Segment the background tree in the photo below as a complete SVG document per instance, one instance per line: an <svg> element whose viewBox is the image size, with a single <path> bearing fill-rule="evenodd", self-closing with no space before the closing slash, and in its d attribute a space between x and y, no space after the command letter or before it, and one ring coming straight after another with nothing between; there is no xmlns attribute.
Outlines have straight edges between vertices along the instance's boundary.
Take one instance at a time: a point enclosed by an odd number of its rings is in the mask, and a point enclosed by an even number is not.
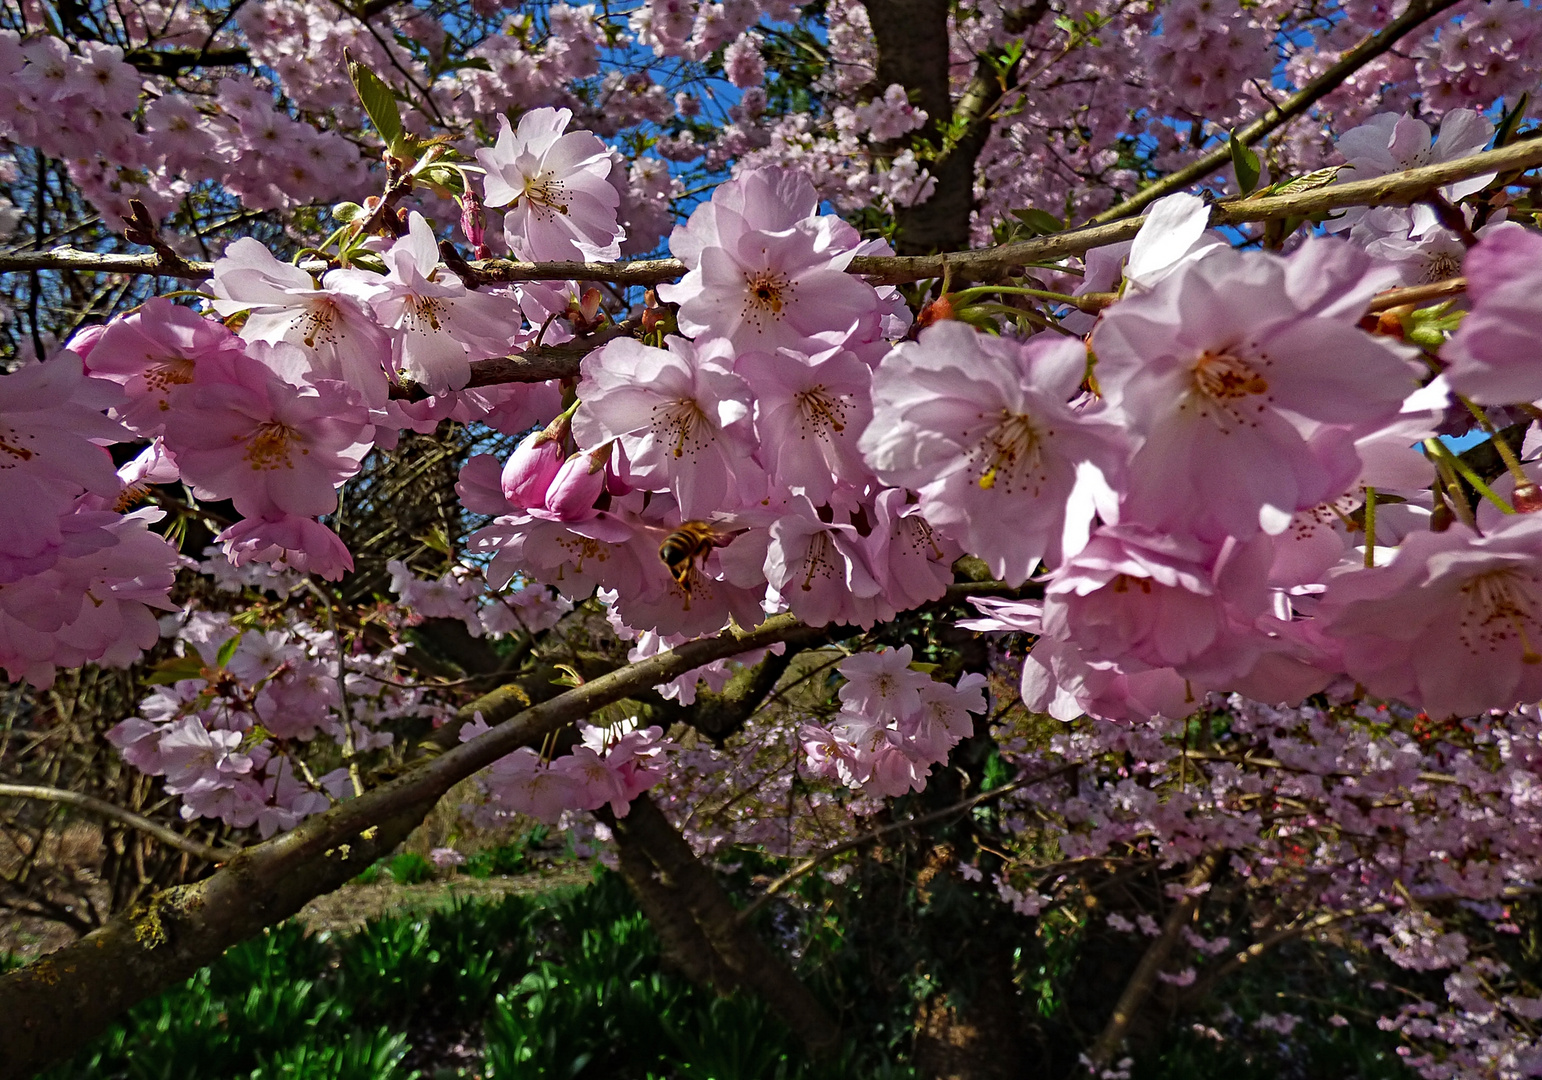
<svg viewBox="0 0 1542 1080"><path fill-rule="evenodd" d="M1529 1075L1537 1064L1534 934L1537 576L1530 429L1539 395L1530 89L1542 64L1542 29L1527 2L1301 5L676 2L623 5L320 5L248 0L221 8L13 4L0 17L6 374L0 399L1 488L15 509L0 562L0 663L19 684L7 698L5 905L86 936L0 980L0 1075L22 1075L394 849L457 782L480 777L483 822L534 815L607 844L674 966L702 985L757 994L816 1057L902 1021L914 1067L933 1075L1122 1074L1124 1057L1216 1023L1226 983L1284 945L1376 949L1414 985L1372 1004L1425 1075ZM103 821L88 874L61 873L64 814ZM818 933L826 905L851 929L839 947ZM713 867L749 858L765 873L734 879ZM1287 1036L1295 1020L1266 1012L1252 1022ZM813 981L791 959L828 948ZM886 993L852 1004L855 978Z"/></svg>

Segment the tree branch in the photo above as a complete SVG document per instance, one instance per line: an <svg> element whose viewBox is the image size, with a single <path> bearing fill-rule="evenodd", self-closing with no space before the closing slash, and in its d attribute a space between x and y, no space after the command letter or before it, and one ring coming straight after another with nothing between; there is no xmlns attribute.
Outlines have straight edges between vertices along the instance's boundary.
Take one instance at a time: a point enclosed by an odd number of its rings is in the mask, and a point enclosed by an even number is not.
<svg viewBox="0 0 1542 1080"><path fill-rule="evenodd" d="M1238 131L1235 136L1239 143L1250 145L1304 113L1314 104L1340 86L1352 74L1389 50L1398 41L1430 18L1456 5L1461 0L1413 0L1402 15L1346 52L1339 60L1280 105L1274 106ZM1231 160L1231 146L1224 144L1188 165L1155 182L1123 202L1090 219L1090 224L1100 224L1124 218L1164 195L1180 190L1222 168Z"/></svg>
<svg viewBox="0 0 1542 1080"><path fill-rule="evenodd" d="M203 844L127 809L89 795L45 786L0 783L0 797L21 798L70 805L114 820L152 836L163 844L210 863L222 863L237 854L236 849L217 849Z"/></svg>
<svg viewBox="0 0 1542 1080"><path fill-rule="evenodd" d="M199 50L191 49L160 49L142 48L129 50L124 55L124 61L143 74L174 78L185 71L205 66L218 67L243 66L252 64L251 57L246 49L237 47Z"/></svg>
<svg viewBox="0 0 1542 1080"><path fill-rule="evenodd" d="M598 678L518 713L483 735L427 760L399 778L301 823L296 829L242 851L204 881L158 892L84 938L0 978L0 1080L23 1080L48 1062L67 1056L101 1031L120 1011L192 974L234 944L295 913L311 899L339 887L403 840L451 786L522 746L531 745L598 708L716 660L783 641L797 641L825 633L786 615L772 617L752 631L731 630L692 642Z"/></svg>
<svg viewBox="0 0 1542 1080"><path fill-rule="evenodd" d="M852 850L896 832L918 827L962 813L1018 790L1048 781L1078 768L1081 763L1070 763L1038 776L1022 778L927 814L881 827L834 845L809 858L771 883L764 892L740 912L739 919L746 920L792 883L842 853Z"/></svg>
<svg viewBox="0 0 1542 1080"><path fill-rule="evenodd" d="M1372 178L1285 194L1224 200L1214 205L1209 223L1216 227L1289 217L1309 218L1352 206L1410 205L1440 186L1488 173L1507 174L1542 165L1542 137L1534 137L1467 157ZM1081 255L1093 249L1133 238L1145 219L1140 216L983 249L925 256L856 256L847 270L877 284L899 284L941 277L946 269L961 279L989 281L1008 276L1027 265ZM674 258L613 263L515 263L504 260L487 260L470 264L492 281L563 280L604 280L630 285L651 285L682 276L685 267ZM0 255L0 272L53 269L203 278L210 274L212 264L192 261L176 268L156 255L101 254L60 247L45 251ZM320 262L301 264L303 268L320 274L327 267Z"/></svg>
<svg viewBox="0 0 1542 1080"><path fill-rule="evenodd" d="M1164 965L1183 928L1192 918L1200 903L1201 897L1186 891L1169 912L1160 932L1142 956L1103 1030L1086 1055L1094 1071L1100 1070L1110 1062L1118 1051L1132 1022L1149 997L1157 981L1157 977ZM1216 868L1218 857L1213 853L1201 858L1184 883L1186 890L1193 890L1207 882Z"/></svg>
<svg viewBox="0 0 1542 1080"><path fill-rule="evenodd" d="M621 845L631 844L644 853L667 888L690 913L711 948L739 982L753 989L816 1057L831 1053L839 1043L839 1028L826 1009L798 979L781 955L769 948L753 930L742 923L737 908L709 869L646 793L634 801L627 816L619 819L604 809L596 814L615 830Z"/></svg>

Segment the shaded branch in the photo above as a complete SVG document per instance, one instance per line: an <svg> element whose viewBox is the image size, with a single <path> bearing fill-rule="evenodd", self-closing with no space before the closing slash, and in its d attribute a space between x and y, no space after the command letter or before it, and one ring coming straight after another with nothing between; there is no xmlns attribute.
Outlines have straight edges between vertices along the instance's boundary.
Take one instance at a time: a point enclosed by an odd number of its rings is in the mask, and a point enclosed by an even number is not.
<svg viewBox="0 0 1542 1080"><path fill-rule="evenodd" d="M771 949L752 929L743 924L729 894L646 793L634 801L626 818L617 818L605 808L595 814L615 831L619 845L632 845L654 865L650 888L663 885L689 913L712 950L739 983L754 990L816 1057L831 1053L839 1043L839 1028L826 1009L793 972L781 954Z"/></svg>
<svg viewBox="0 0 1542 1080"><path fill-rule="evenodd" d="M1093 1071L1100 1070L1114 1059L1133 1020L1149 998L1156 984L1158 975L1164 966L1185 925L1191 920L1201 901L1201 897L1185 891L1169 912L1158 935L1144 953L1114 1008L1113 1013L1087 1055ZM1218 857L1213 853L1201 858L1184 883L1186 890L1193 890L1208 882L1218 863Z"/></svg>
<svg viewBox="0 0 1542 1080"><path fill-rule="evenodd" d="M0 796L50 802L73 806L113 820L152 836L163 844L210 863L220 863L236 855L235 849L217 849L203 844L125 808L89 795L45 786L0 783Z"/></svg>
<svg viewBox="0 0 1542 1080"><path fill-rule="evenodd" d="M981 793L925 815L889 824L832 846L809 858L771 883L766 890L740 913L739 918L744 921L765 905L777 894L808 873L841 854L905 829L915 828L965 812L1018 790L1048 781L1080 767L1080 763L1070 763L1038 776L1021 778L986 792Z"/></svg>
<svg viewBox="0 0 1542 1080"><path fill-rule="evenodd" d="M203 50L191 49L160 49L142 48L129 50L124 55L124 61L143 74L174 78L183 72L202 67L217 67L246 66L253 63L247 49L236 47Z"/></svg>
<svg viewBox="0 0 1542 1080"><path fill-rule="evenodd" d="M84 938L0 978L0 1080L20 1080L50 1062L70 1055L126 1008L192 974L234 944L297 912L309 900L340 887L405 838L451 786L522 746L531 745L601 707L710 662L781 641L797 641L825 633L782 614L749 631L733 630L691 642L598 678L515 714L487 733L425 761L400 777L305 821L289 832L241 851L204 881L160 891Z"/></svg>
<svg viewBox="0 0 1542 1080"><path fill-rule="evenodd" d="M1402 15L1343 54L1340 59L1280 105L1274 106L1235 133L1238 143L1250 145L1306 112L1310 107L1344 83L1351 75L1390 50L1394 44L1432 17L1456 5L1461 0L1413 0ZM1155 182L1123 202L1090 219L1094 225L1125 218L1162 196L1182 189L1225 167L1231 160L1231 146L1224 144L1190 164Z"/></svg>

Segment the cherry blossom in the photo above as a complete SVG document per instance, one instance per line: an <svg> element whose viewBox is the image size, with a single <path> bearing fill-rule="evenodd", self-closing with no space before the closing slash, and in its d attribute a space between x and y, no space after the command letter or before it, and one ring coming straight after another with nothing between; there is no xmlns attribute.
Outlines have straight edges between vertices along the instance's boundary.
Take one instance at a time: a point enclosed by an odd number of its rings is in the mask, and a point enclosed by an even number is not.
<svg viewBox="0 0 1542 1080"><path fill-rule="evenodd" d="M386 333L356 298L336 288L320 288L307 271L278 261L264 245L249 237L236 240L214 264L211 308L223 317L247 313L240 335L247 341L284 342L306 349L316 378L339 379L357 390L366 404L381 405L387 398L390 343Z"/></svg>
<svg viewBox="0 0 1542 1080"><path fill-rule="evenodd" d="M1343 646L1345 669L1373 693L1406 701L1438 716L1476 713L1542 697L1542 666L1536 646L1542 627L1542 580L1538 573L1542 525L1534 516L1515 516L1488 535L1480 537L1457 525L1443 533L1419 532L1406 537L1389 565L1331 575L1319 616Z"/></svg>
<svg viewBox="0 0 1542 1080"><path fill-rule="evenodd" d="M581 404L572 421L573 434L582 447L595 448L614 439L624 453L630 483L674 491L684 518L700 518L757 500L764 491L763 473L750 457L754 449L753 399L747 385L731 370L731 353L725 341L698 345L670 336L662 350L625 339L614 341L584 359L578 393Z"/></svg>
<svg viewBox="0 0 1542 1080"><path fill-rule="evenodd" d="M468 290L458 277L440 269L439 249L431 228L422 214L411 214L407 235L399 238L383 256L391 272L384 278L358 271L336 271L332 278L340 288L353 291L369 303L376 317L394 333L392 337L392 368L436 394L463 388L470 379L470 361L503 354L509 350L518 329L511 303L500 297Z"/></svg>
<svg viewBox="0 0 1542 1080"><path fill-rule="evenodd" d="M1080 548L1098 504L1110 515L1115 496L1109 482L1120 477L1127 446L1116 424L1070 405L1087 370L1086 350L1078 342L1037 340L1022 345L984 335L951 320L926 328L916 342L898 345L873 374L874 415L859 443L867 463L883 481L915 488L926 521L986 561L995 575L1011 583L1022 583L1046 557L1053 564Z"/></svg>
<svg viewBox="0 0 1542 1080"><path fill-rule="evenodd" d="M1281 532L1294 513L1326 501L1348 486L1359 468L1345 426L1389 420L1415 385L1406 352L1382 338L1372 338L1354 326L1357 310L1385 280L1363 255L1337 241L1310 241L1286 260L1270 254L1217 250L1185 266L1142 295L1127 298L1106 311L1092 340L1098 384L1108 403L1144 441L1131 460L1128 494L1121 514L1153 526L1187 529L1206 536Z"/></svg>
<svg viewBox="0 0 1542 1080"><path fill-rule="evenodd" d="M874 288L843 272L855 252L856 240L849 226L832 215L813 217L818 202L806 178L773 170L753 172L717 187L711 202L702 205L671 237L671 250L689 269L678 285L659 286L660 298L678 305L681 332L696 337L723 337L740 349L771 353L784 348L811 353L842 342L860 320L878 307Z"/></svg>
<svg viewBox="0 0 1542 1080"><path fill-rule="evenodd" d="M1538 301L1538 267L1542 252L1542 236L1508 222L1497 227L1468 253L1463 267L1473 305L1457 331L1441 350L1442 358L1451 363L1446 375L1454 389L1485 405L1542 399L1542 369L1537 348L1539 321L1542 316Z"/></svg>
<svg viewBox="0 0 1542 1080"><path fill-rule="evenodd" d="M618 194L610 179L614 166L608 147L590 132L565 132L573 114L567 109L540 108L525 112L515 129L500 115L500 132L493 148L477 150L477 159L485 169L486 204L491 207L510 206L503 222L509 245L518 257L531 260L601 260L618 258L625 233L617 222Z"/></svg>

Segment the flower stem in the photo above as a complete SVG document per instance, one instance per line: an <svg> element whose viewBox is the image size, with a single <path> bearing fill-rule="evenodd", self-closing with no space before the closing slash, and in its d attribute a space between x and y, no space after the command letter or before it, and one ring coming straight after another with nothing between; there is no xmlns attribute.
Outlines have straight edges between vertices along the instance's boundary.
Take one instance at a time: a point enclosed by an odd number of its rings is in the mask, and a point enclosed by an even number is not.
<svg viewBox="0 0 1542 1080"><path fill-rule="evenodd" d="M1493 503L1504 514L1515 514L1515 510L1507 501L1492 490L1476 473L1469 465L1456 455L1439 438L1427 438L1423 444L1427 453L1457 473L1481 496Z"/></svg>
<svg viewBox="0 0 1542 1080"><path fill-rule="evenodd" d="M1376 491L1374 487L1368 485L1365 489L1366 493L1363 518L1365 539L1364 564L1365 568L1373 568L1375 564L1376 506Z"/></svg>
<svg viewBox="0 0 1542 1080"><path fill-rule="evenodd" d="M1482 410L1468 398L1462 395L1457 395L1465 406L1473 415L1481 428L1489 435L1500 458L1518 485L1531 483L1514 451Z"/></svg>

